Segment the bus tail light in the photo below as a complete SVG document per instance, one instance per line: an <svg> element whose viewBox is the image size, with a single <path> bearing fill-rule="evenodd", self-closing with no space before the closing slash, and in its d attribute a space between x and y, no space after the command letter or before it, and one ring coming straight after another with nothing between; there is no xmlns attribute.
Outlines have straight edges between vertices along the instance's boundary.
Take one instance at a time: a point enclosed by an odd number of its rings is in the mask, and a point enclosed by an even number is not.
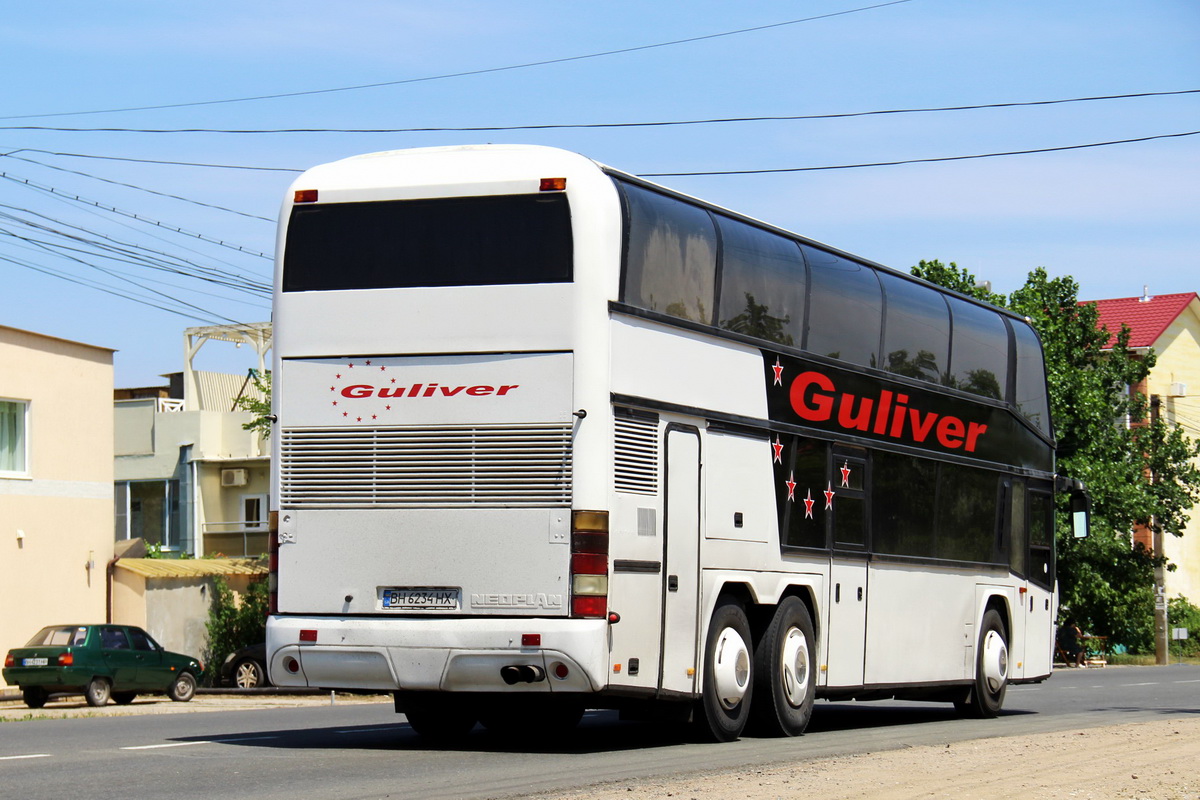
<svg viewBox="0 0 1200 800"><path fill-rule="evenodd" d="M573 617L604 618L607 613L609 536L608 511L574 511L572 515L571 558L571 613Z"/></svg>
<svg viewBox="0 0 1200 800"><path fill-rule="evenodd" d="M545 192L548 191L564 191L566 187L566 177L560 177L556 178L540 178L539 191Z"/></svg>

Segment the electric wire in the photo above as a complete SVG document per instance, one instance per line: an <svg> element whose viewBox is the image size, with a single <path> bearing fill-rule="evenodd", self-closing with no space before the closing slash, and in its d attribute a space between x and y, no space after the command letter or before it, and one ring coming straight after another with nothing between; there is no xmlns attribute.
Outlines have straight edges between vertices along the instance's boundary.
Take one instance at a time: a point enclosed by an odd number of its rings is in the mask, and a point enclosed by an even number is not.
<svg viewBox="0 0 1200 800"><path fill-rule="evenodd" d="M132 189L153 195L225 212L252 219L275 223L274 219L237 210L139 186L71 169L16 155L15 151L3 154L5 157L65 173L71 174L114 185Z"/></svg>
<svg viewBox="0 0 1200 800"><path fill-rule="evenodd" d="M557 58L504 66L463 71L438 75L322 89L260 95L227 99L96 110L1 116L0 120L57 117L158 110L217 105L318 95L420 83L511 71L600 58L716 39L838 17L907 3L913 0L892 0L882 3L786 21L644 45L628 47L581 55Z"/></svg>
<svg viewBox="0 0 1200 800"><path fill-rule="evenodd" d="M643 172L635 173L642 177L682 177L772 174L868 168L914 164L946 162L1068 151L1199 135L1200 131L1184 132L1074 145L956 156L922 158L851 164L780 168L671 172Z"/></svg>
<svg viewBox="0 0 1200 800"><path fill-rule="evenodd" d="M939 106L797 115L770 115L679 120L589 123L547 123L514 125L436 126L398 128L276 128L272 129L194 128L71 127L51 126L0 126L0 130L15 131L83 133L267 135L284 134L388 134L454 132L487 132L635 128L786 121L810 121L893 115L941 113L1044 106L1141 98L1200 94L1200 89L1177 90L1089 96L1046 100L1002 102L949 106ZM238 169L248 169L244 167L228 167Z"/></svg>

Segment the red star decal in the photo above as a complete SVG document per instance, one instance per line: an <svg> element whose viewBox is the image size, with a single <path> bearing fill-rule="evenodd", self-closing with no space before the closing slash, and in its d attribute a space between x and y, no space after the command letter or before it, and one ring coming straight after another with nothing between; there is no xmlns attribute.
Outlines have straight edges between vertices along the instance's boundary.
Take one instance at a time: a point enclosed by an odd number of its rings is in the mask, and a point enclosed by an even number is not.
<svg viewBox="0 0 1200 800"><path fill-rule="evenodd" d="M354 366L354 364L353 363L349 363L347 367L352 369Z"/></svg>
<svg viewBox="0 0 1200 800"><path fill-rule="evenodd" d="M336 401L332 401L332 405L336 406L337 404L338 406L338 401L334 400Z"/></svg>
<svg viewBox="0 0 1200 800"><path fill-rule="evenodd" d="M809 489L806 497L803 501L805 506L805 514L806 518L813 519L813 509L815 502L811 496L811 489Z"/></svg>
<svg viewBox="0 0 1200 800"><path fill-rule="evenodd" d="M330 391L335 391L336 389L336 387L332 386L330 387Z"/></svg>
<svg viewBox="0 0 1200 800"><path fill-rule="evenodd" d="M343 417L348 417L348 412L343 412Z"/></svg>
<svg viewBox="0 0 1200 800"><path fill-rule="evenodd" d="M372 415L371 419L374 420L378 419L377 418L377 415Z"/></svg>
<svg viewBox="0 0 1200 800"><path fill-rule="evenodd" d="M390 405L386 405L388 406L385 406L385 410L391 410L391 406Z"/></svg>
<svg viewBox="0 0 1200 800"><path fill-rule="evenodd" d="M783 368L778 357L777 358L776 362L772 367L774 374L773 385L782 385L782 376Z"/></svg>
<svg viewBox="0 0 1200 800"><path fill-rule="evenodd" d="M841 487L848 487L849 478L851 471L848 465L847 461L840 469L842 480Z"/></svg>
<svg viewBox="0 0 1200 800"><path fill-rule="evenodd" d="M386 366L380 366L380 371L386 371Z"/></svg>
<svg viewBox="0 0 1200 800"><path fill-rule="evenodd" d="M390 381L393 385L396 381L396 380L397 379L394 378L390 379Z"/></svg>
<svg viewBox="0 0 1200 800"><path fill-rule="evenodd" d="M831 488L831 484L827 483L827 490L824 491L826 505L825 506L826 509L831 509L832 507L833 499L835 495Z"/></svg>
<svg viewBox="0 0 1200 800"><path fill-rule="evenodd" d="M781 456L783 447L777 434L776 441L771 444L773 452L773 463L781 463Z"/></svg>
<svg viewBox="0 0 1200 800"><path fill-rule="evenodd" d="M335 377L337 379L339 379L343 376L340 374L336 374Z"/></svg>
<svg viewBox="0 0 1200 800"><path fill-rule="evenodd" d="M789 474L789 479L785 482L788 492L788 501L794 502L794 493L796 485L793 474Z"/></svg>
<svg viewBox="0 0 1200 800"><path fill-rule="evenodd" d="M356 418L356 421L360 422L362 421L362 417L361 416Z"/></svg>
<svg viewBox="0 0 1200 800"><path fill-rule="evenodd" d="M365 363L366 366L370 366L371 365L371 361L369 360L368 359Z"/></svg>

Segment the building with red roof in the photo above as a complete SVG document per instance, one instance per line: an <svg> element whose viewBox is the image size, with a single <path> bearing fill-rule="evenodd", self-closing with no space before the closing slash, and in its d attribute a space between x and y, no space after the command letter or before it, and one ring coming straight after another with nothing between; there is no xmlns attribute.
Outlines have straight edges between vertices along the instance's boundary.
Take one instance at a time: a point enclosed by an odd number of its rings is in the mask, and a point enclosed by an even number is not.
<svg viewBox="0 0 1200 800"><path fill-rule="evenodd" d="M1194 292L1151 296L1145 289L1142 296L1091 301L1097 306L1100 326L1111 333L1110 346L1123 325L1130 328L1130 348L1144 353L1152 349L1157 357L1155 366L1145 382L1131 389L1158 398L1158 415L1167 422L1180 425L1188 437L1200 440L1200 297ZM1200 604L1200 507L1194 508L1182 538L1168 535L1164 537L1163 552L1178 569L1165 575L1168 597L1183 595L1194 604ZM1135 531L1135 538L1150 547L1151 542L1149 531Z"/></svg>

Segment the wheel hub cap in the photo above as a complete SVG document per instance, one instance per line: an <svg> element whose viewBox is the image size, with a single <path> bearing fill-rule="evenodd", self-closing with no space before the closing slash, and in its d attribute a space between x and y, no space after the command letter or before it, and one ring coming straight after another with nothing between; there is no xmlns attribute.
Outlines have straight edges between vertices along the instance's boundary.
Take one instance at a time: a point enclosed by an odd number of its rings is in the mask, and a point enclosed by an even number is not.
<svg viewBox="0 0 1200 800"><path fill-rule="evenodd" d="M719 634L714 651L713 675L718 699L728 711L737 707L745 696L748 688L750 672L750 655L748 647L739 633L734 628L726 628Z"/></svg>
<svg viewBox="0 0 1200 800"><path fill-rule="evenodd" d="M781 663L781 674L784 693L790 705L797 708L803 705L808 693L809 666L809 655L805 633L797 628L792 628L787 631L780 653Z"/></svg>
<svg viewBox="0 0 1200 800"><path fill-rule="evenodd" d="M1006 682L1008 661L1007 648L1003 638L998 632L992 630L987 633L984 639L982 665L984 679L989 690L994 693L999 692Z"/></svg>

